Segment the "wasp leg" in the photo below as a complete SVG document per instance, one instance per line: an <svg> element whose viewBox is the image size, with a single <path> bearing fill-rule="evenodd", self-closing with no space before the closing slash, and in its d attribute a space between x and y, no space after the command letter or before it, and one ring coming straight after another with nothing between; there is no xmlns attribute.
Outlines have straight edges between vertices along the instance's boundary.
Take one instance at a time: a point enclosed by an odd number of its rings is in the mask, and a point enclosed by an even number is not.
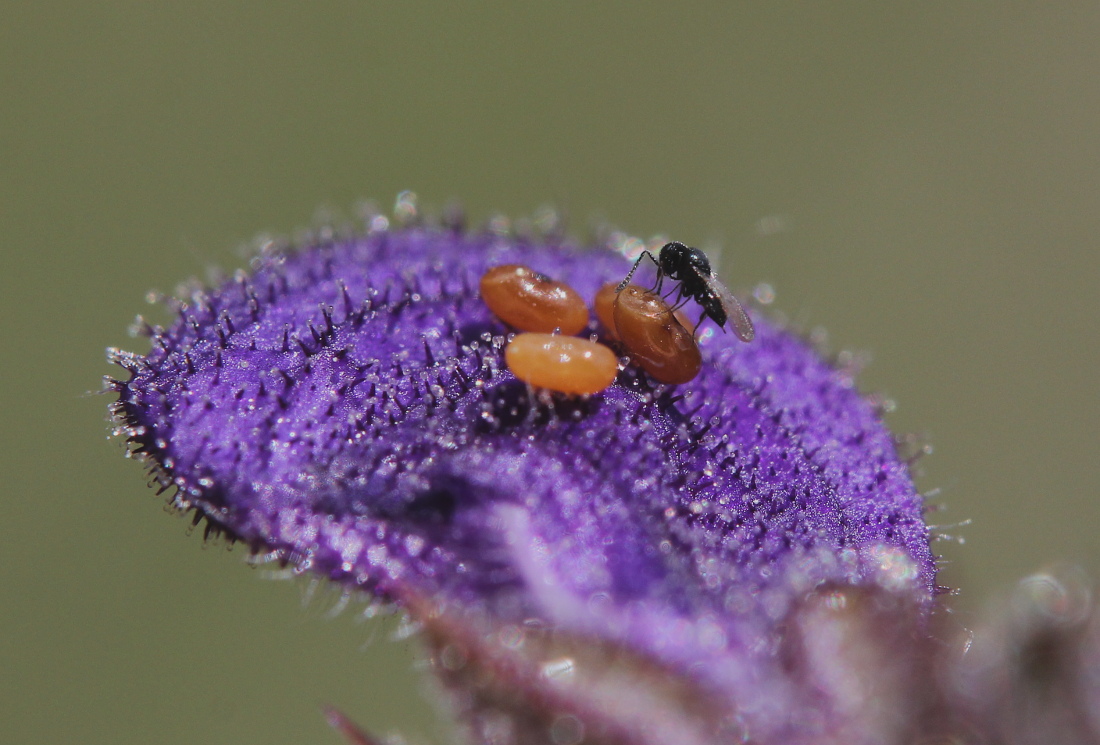
<svg viewBox="0 0 1100 745"><path fill-rule="evenodd" d="M700 317L698 322L695 325L693 331L693 339L698 343L698 330L702 325L704 321L711 317L708 311L704 310ZM722 325L715 323L723 333L726 333L725 325Z"/></svg>

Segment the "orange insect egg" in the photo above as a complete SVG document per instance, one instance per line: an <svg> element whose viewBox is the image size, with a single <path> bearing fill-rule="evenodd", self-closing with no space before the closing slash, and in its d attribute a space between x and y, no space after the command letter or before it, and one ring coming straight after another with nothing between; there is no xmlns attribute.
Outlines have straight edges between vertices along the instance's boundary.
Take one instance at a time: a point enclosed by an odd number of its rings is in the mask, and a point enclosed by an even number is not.
<svg viewBox="0 0 1100 745"><path fill-rule="evenodd" d="M587 326L589 318L587 308L581 296L567 284L553 280L523 265L501 265L488 270L479 281L482 299L494 314L506 323L522 331L550 333L558 328L565 335L577 334Z"/></svg>
<svg viewBox="0 0 1100 745"><path fill-rule="evenodd" d="M539 333L522 333L516 335L505 349L505 359L509 369L519 379L531 385L563 393L578 395L598 393L611 385L618 374L618 361L613 351L605 345L576 337Z"/></svg>
<svg viewBox="0 0 1100 745"><path fill-rule="evenodd" d="M614 307L615 328L631 359L658 381L669 384L682 384L694 379L701 369L701 355L692 333L682 325L668 304L657 294L631 284L618 294Z"/></svg>
<svg viewBox="0 0 1100 745"><path fill-rule="evenodd" d="M597 317L612 339L618 339L614 319L614 307L617 294L617 283L607 283L602 286L594 298L594 307Z"/></svg>
<svg viewBox="0 0 1100 745"><path fill-rule="evenodd" d="M618 293L617 288L617 283L605 283L597 293L594 299L594 308L598 319L607 331L610 338L615 340L619 339L614 320L614 308ZM681 310L674 310L674 315L683 327L690 328L693 324ZM642 289L636 285L628 285L638 290Z"/></svg>

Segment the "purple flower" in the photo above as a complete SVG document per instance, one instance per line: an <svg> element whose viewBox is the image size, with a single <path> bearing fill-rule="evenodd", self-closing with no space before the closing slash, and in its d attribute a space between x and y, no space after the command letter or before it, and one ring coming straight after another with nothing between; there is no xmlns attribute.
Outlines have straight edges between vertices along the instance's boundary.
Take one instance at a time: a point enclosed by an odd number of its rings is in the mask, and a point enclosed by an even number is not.
<svg viewBox="0 0 1100 745"><path fill-rule="evenodd" d="M856 390L851 374L825 360L804 340L751 309L758 336L748 345L725 333L702 334L703 370L691 384L666 387L627 365L611 388L584 400L534 393L508 372L501 354L508 332L478 298L478 279L492 265L518 262L571 284L590 302L602 283L620 281L631 264L622 252L454 229L386 226L379 218L363 236L319 239L299 251L266 249L248 273L175 302L176 319L167 329L149 328L153 348L145 355L111 352L131 378L111 382L120 429L173 495L172 504L260 553L401 605L423 626L437 669L476 740L487 742L884 742L914 731L914 719L930 705L913 690L937 586L921 498L873 404ZM867 706L867 682L908 702L885 713Z"/></svg>

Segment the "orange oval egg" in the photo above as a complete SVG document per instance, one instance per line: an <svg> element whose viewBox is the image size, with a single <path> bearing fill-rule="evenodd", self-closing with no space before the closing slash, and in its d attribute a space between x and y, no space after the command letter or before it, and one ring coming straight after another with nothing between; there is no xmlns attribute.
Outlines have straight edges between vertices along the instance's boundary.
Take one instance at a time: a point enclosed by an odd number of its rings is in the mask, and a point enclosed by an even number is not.
<svg viewBox="0 0 1100 745"><path fill-rule="evenodd" d="M482 299L494 314L506 323L522 331L550 333L558 328L565 335L577 334L587 326L589 320L587 307L579 294L567 284L553 280L523 265L501 265L488 270L479 281Z"/></svg>
<svg viewBox="0 0 1100 745"><path fill-rule="evenodd" d="M505 359L509 369L519 379L534 386L574 395L593 394L604 390L614 382L618 372L618 361L613 351L603 344L576 337L539 333L522 333L516 335L505 349Z"/></svg>
<svg viewBox="0 0 1100 745"><path fill-rule="evenodd" d="M692 333L682 325L668 304L659 295L631 284L618 294L614 306L614 320L616 330L631 359L659 382L670 384L686 383L696 377L701 368L701 355Z"/></svg>
<svg viewBox="0 0 1100 745"><path fill-rule="evenodd" d="M617 283L607 283L600 288L594 299L594 307L597 317L612 339L618 339L614 318L614 307L617 294Z"/></svg>
<svg viewBox="0 0 1100 745"><path fill-rule="evenodd" d="M617 296L617 283L607 283L600 288L594 299L594 306L597 317L608 332L608 336L612 339L617 340L619 339L614 320L614 306ZM693 325L686 315L682 310L673 311L675 317L685 329L690 329L694 333ZM645 291L636 285L629 285L639 291Z"/></svg>

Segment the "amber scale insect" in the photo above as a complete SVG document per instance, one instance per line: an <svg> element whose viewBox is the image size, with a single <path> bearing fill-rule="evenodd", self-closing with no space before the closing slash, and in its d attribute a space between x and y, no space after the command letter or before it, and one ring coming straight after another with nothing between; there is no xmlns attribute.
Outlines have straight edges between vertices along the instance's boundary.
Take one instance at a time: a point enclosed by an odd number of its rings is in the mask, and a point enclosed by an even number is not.
<svg viewBox="0 0 1100 745"><path fill-rule="evenodd" d="M614 330L633 361L659 382L670 384L682 384L694 379L701 369L702 359L692 331L685 328L667 302L658 294L635 285L629 285L616 294L613 309Z"/></svg>
<svg viewBox="0 0 1100 745"><path fill-rule="evenodd" d="M491 268L480 279L480 289L482 298L491 311L503 321L521 331L548 333L556 331L566 335L576 335L588 325L589 317L583 298L569 285L554 280L526 266L510 264Z"/></svg>
<svg viewBox="0 0 1100 745"><path fill-rule="evenodd" d="M611 386L618 373L618 359L610 348L600 343L576 337L539 333L520 333L513 338L505 349L505 361L512 373L519 379L531 385L573 395L595 394Z"/></svg>

